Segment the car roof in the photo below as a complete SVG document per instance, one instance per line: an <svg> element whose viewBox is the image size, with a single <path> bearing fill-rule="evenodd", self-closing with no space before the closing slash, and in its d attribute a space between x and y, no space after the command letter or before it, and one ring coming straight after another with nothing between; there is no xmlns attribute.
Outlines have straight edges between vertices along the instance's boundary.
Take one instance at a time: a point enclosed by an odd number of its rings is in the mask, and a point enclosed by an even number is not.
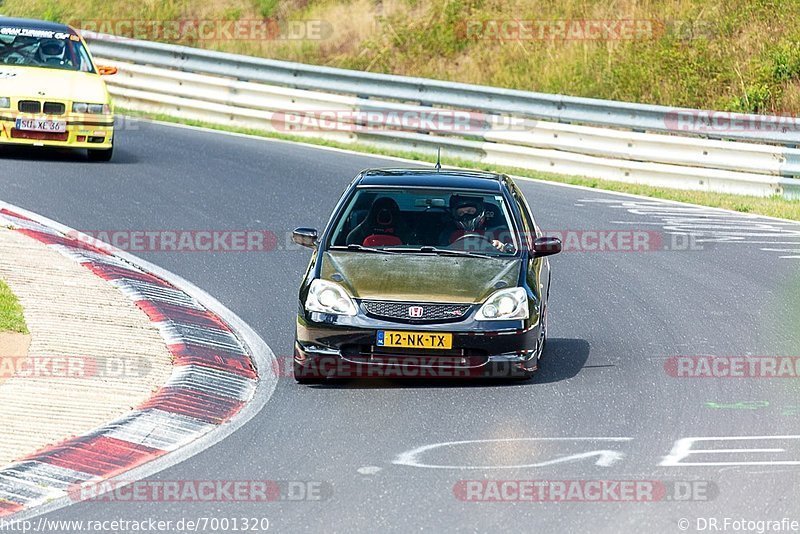
<svg viewBox="0 0 800 534"><path fill-rule="evenodd" d="M77 35L77 32L72 28L64 24L46 21L31 19L13 18L0 16L0 27L20 28L67 33Z"/></svg>
<svg viewBox="0 0 800 534"><path fill-rule="evenodd" d="M449 169L442 169L438 171L429 169L390 168L392 169L370 169L363 171L357 184L359 186L398 186L480 190L490 192L500 192L503 186L504 175L490 172Z"/></svg>

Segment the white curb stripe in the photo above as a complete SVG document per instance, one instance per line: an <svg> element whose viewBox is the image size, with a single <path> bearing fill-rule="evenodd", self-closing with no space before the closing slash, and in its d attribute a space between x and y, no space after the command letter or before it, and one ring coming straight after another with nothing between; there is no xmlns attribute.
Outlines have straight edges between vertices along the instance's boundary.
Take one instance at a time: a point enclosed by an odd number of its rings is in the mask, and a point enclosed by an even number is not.
<svg viewBox="0 0 800 534"><path fill-rule="evenodd" d="M247 378L210 368L193 365L178 366L166 385L186 388L218 396L223 396L242 401L249 399L252 395L256 385L255 381Z"/></svg>
<svg viewBox="0 0 800 534"><path fill-rule="evenodd" d="M200 310L204 310L203 306L198 303L194 298L176 289L169 288L141 281L130 279L116 279L109 282L117 287L130 298L135 301L140 300L153 300L195 309Z"/></svg>
<svg viewBox="0 0 800 534"><path fill-rule="evenodd" d="M199 326L173 322L169 322L164 322L156 323L168 345L174 344L182 342L187 342L202 346L209 347L239 354L246 354L237 338L229 332L222 330Z"/></svg>
<svg viewBox="0 0 800 534"><path fill-rule="evenodd" d="M109 426L102 434L106 436L165 451L172 451L177 449L201 435L211 431L218 425L211 424L184 415L166 412L158 409L146 409L146 410L134 412L119 422Z"/></svg>

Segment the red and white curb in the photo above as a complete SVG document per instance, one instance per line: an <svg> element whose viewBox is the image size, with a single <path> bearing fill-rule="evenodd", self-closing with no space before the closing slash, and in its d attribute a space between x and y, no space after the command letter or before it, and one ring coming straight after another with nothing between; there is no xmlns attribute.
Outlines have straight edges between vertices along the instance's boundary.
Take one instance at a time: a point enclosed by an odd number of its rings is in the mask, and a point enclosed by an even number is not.
<svg viewBox="0 0 800 534"><path fill-rule="evenodd" d="M155 473L179 462L221 440L252 418L264 405L274 390L277 380L274 354L250 327L206 293L173 274L110 246L99 248L88 244L89 239L78 232L17 207L0 202L0 225L9 227L40 241L84 266L122 291L143 311L158 328L173 357L173 371L168 381L145 403L121 418L93 431L36 452L0 470L0 517L15 520L22 516L30 517L71 504L70 497L79 494L81 484L92 484L122 475L132 481Z"/></svg>

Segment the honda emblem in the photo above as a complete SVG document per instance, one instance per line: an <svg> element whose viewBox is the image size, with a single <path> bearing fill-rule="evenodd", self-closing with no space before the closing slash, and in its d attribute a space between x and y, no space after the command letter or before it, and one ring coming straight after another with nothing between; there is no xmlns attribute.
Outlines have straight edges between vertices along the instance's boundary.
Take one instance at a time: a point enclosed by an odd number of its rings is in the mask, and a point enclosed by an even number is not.
<svg viewBox="0 0 800 534"><path fill-rule="evenodd" d="M408 309L408 313L409 317L414 318L420 318L424 315L424 311L423 307L419 306L410 306Z"/></svg>

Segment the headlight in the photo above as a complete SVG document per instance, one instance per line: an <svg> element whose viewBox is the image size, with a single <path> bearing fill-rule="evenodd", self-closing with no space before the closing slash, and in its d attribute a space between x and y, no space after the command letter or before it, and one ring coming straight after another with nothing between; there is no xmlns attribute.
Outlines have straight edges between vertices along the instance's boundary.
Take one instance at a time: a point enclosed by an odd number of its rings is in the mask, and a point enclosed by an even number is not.
<svg viewBox="0 0 800 534"><path fill-rule="evenodd" d="M335 283L320 279L316 279L311 284L305 305L306 310L316 312L340 315L353 316L358 312L352 299L342 287Z"/></svg>
<svg viewBox="0 0 800 534"><path fill-rule="evenodd" d="M0 108L10 108L10 98L8 97L0 97Z"/></svg>
<svg viewBox="0 0 800 534"><path fill-rule="evenodd" d="M72 108L73 113L86 114L110 114L110 106L107 104L95 104L80 102L74 102Z"/></svg>
<svg viewBox="0 0 800 534"><path fill-rule="evenodd" d="M479 310L476 316L476 320L494 320L527 319L529 316L528 297L524 288L518 287L499 290L491 295Z"/></svg>

